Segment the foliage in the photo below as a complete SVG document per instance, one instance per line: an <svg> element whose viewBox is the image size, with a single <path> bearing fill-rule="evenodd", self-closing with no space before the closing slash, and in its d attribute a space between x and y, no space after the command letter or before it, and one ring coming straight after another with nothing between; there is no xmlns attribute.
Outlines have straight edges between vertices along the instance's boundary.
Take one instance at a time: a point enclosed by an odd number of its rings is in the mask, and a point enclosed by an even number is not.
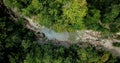
<svg viewBox="0 0 120 63"><path fill-rule="evenodd" d="M99 22L101 15L100 14L100 10L93 8L92 9L88 9L88 12L84 20L84 24L86 25L88 29L99 30L100 26L99 27Z"/></svg>
<svg viewBox="0 0 120 63"><path fill-rule="evenodd" d="M22 1L14 0L9 0L11 1L6 0L5 1L10 7L15 6L21 11L23 15L30 16L34 16L36 21L40 23L39 24L46 26L55 30L59 32L66 31L72 31L82 29L90 29L98 31L102 31L104 35L105 34L108 35L112 33L119 32L120 30L120 10L120 2L119 0L113 1L115 0L108 0L110 1L105 0L43 0L20 0ZM85 2L87 1L87 3ZM26 2L26 6L25 4Z"/></svg>
<svg viewBox="0 0 120 63"><path fill-rule="evenodd" d="M120 43L116 42L117 43L113 43L113 46L120 47Z"/></svg>
<svg viewBox="0 0 120 63"><path fill-rule="evenodd" d="M114 63L118 60L114 60L116 59L112 57L110 53L106 52L99 51L99 52L94 49L95 48L88 46L90 47L80 48L75 45L74 45L69 48L67 48L59 46L54 46L51 44L45 44L47 45L42 45L36 46L36 48L32 50L31 51L31 52L27 54L26 59L25 58L24 63L35 63L33 62L38 63L69 63L67 62L72 63L82 63L80 62L85 63L98 63L103 62L101 63L109 62L111 63L111 60L115 62L112 63ZM99 53L104 53L102 54L97 54Z"/></svg>
<svg viewBox="0 0 120 63"><path fill-rule="evenodd" d="M114 1L112 0L87 0L88 4L88 11L86 15L87 8L86 5L87 4L85 0L4 0L4 1L8 7L10 7L14 8L15 5L23 15L30 16L36 16L36 20L42 25L53 28L54 29L57 31L69 31L78 29L82 29L86 28L90 29L103 31L106 35L109 32L115 32L119 31L120 25L120 10L119 12L120 8L119 0ZM33 32L23 27L21 23L16 23L12 22L0 9L0 63L115 63L119 62L119 59L116 57L112 56L112 54L108 52L104 51L99 51L94 48L95 47L90 46L82 48L77 46L78 45L72 45L72 46L68 48L61 46L54 46L54 45L50 43L50 44L39 45L36 41L35 37ZM117 46L120 44L116 44ZM84 16L84 21L83 19Z"/></svg>
<svg viewBox="0 0 120 63"><path fill-rule="evenodd" d="M72 46L68 48L61 46L54 46L54 45L50 43L42 45L40 45L36 42L33 32L30 31L25 28L20 24L16 23L14 23L6 17L2 17L1 19L0 17L0 23L3 23L1 24L0 25L0 31L1 29L0 34L0 62L3 63L81 63L79 62L86 63L91 63L95 62L95 63L99 62L103 62L103 63L105 62L114 63L118 61L116 57L114 57L109 53L108 52L106 53L103 51L98 51L94 49L95 48L91 46L82 48L77 46L78 45L72 45Z"/></svg>
<svg viewBox="0 0 120 63"><path fill-rule="evenodd" d="M15 23L12 21L7 17L6 18L6 14L2 13L0 13L1 17L0 15L0 63L22 63L22 61L26 55L26 51L25 53L26 50L23 48L21 43L25 41L23 40L27 41L31 42L31 41L33 42L35 40L33 34L34 36L33 32L32 32L29 30L23 27L22 24L18 23ZM26 45L30 48L31 45L35 43L29 43L29 45ZM1 9L0 12L2 12Z"/></svg>
<svg viewBox="0 0 120 63"><path fill-rule="evenodd" d="M8 1L14 5L14 2L17 6L17 4L21 5L17 7L22 13L24 15L29 16L33 16L38 17L34 19L38 22L39 22L39 24L46 26L55 30L56 31L60 32L65 31L72 31L80 29L85 29L85 27L82 20L83 20L83 18L86 14L87 8L86 4L87 6L86 0L32 0L32 1L30 0L31 3L23 7L21 7L25 4L19 2L25 2L27 1L28 3L28 0L22 1L18 1L19 0L15 1ZM5 3L8 5L10 4Z"/></svg>
<svg viewBox="0 0 120 63"><path fill-rule="evenodd" d="M102 61L103 63L107 61L108 61L109 57L109 54L104 54L101 59L101 63Z"/></svg>
<svg viewBox="0 0 120 63"><path fill-rule="evenodd" d="M120 20L119 18L120 16L120 10L119 12L120 8L120 1L119 0L113 1L115 0L108 0L110 1L104 0L87 0L88 4L88 8L89 12L88 10L87 14L85 18L85 21L84 22L87 28L90 29L101 31L104 33L104 32L107 33L105 32L109 33L113 33L118 32L120 31L120 25L119 27L120 23L119 24ZM97 10L93 12L90 12L94 10Z"/></svg>
<svg viewBox="0 0 120 63"><path fill-rule="evenodd" d="M25 15L30 16L35 16L36 18L34 19L42 25L46 26L55 30L59 32L66 31L72 31L80 29L90 29L98 31L102 31L104 33L109 32L107 33L112 33L119 32L120 30L120 12L120 5L119 0L115 1L111 0L108 1L104 0L87 0L87 3L86 2L85 0L80 0L82 1L76 0L70 0L72 1L66 0L57 0L53 1L45 0L44 1L40 0L33 0L27 1L29 0L21 1L17 1L11 0L6 2L11 2L12 4L9 5L18 6L19 10L20 9L24 16ZM22 3L19 2L30 2L26 5L25 5ZM88 3L88 7L87 9L87 5ZM88 9L88 11L86 10ZM84 21L83 19L84 17ZM22 6L23 5L25 6Z"/></svg>
<svg viewBox="0 0 120 63"><path fill-rule="evenodd" d="M30 4L32 0L11 0L7 1L9 0L4 0L5 4L9 6L8 7L14 8L15 6L19 8L19 9L24 8L25 8Z"/></svg>

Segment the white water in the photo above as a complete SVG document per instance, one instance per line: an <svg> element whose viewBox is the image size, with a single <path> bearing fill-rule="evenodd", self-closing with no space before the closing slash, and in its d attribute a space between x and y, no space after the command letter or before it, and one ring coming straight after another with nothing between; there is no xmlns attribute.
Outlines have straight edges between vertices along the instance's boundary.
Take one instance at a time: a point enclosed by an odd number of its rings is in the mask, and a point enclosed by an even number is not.
<svg viewBox="0 0 120 63"><path fill-rule="evenodd" d="M66 32L58 33L53 30L47 28L46 29L43 25L40 30L41 30L41 33L42 31L49 40L54 39L61 41L68 41L69 36L68 32Z"/></svg>
<svg viewBox="0 0 120 63"><path fill-rule="evenodd" d="M29 25L27 27L37 32L41 32L44 33L47 38L47 39L51 40L56 39L54 40L64 41L68 41L69 37L69 33L68 32L64 32L60 33L54 31L54 30L46 28L46 27L38 25L40 26L37 25L39 24L34 23L33 20L27 17L24 17L29 21Z"/></svg>
<svg viewBox="0 0 120 63"><path fill-rule="evenodd" d="M112 46L112 43L115 42L120 42L120 40L112 39L105 39L100 37L102 36L100 32L98 32L90 30L80 30L70 33L66 32L58 33L51 29L49 29L43 26L39 26L35 23L32 21L32 19L25 17L29 22L30 23L26 25L28 28L36 32L40 32L44 33L47 38L47 39L52 40L56 39L58 41L66 41L74 43L82 42L86 42L91 44L97 47L98 46L102 46L106 48L106 49L110 51L114 54L120 56L120 48ZM64 44L66 43L60 42Z"/></svg>

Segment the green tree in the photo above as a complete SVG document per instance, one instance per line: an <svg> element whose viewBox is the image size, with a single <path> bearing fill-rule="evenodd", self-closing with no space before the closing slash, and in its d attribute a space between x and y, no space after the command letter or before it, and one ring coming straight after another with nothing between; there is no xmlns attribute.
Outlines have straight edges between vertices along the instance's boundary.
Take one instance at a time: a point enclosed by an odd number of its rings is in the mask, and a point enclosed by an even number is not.
<svg viewBox="0 0 120 63"><path fill-rule="evenodd" d="M100 20L101 15L100 14L100 10L93 8L92 9L88 9L88 12L84 20L84 24L86 25L87 29L98 30L99 30L100 26L99 22Z"/></svg>
<svg viewBox="0 0 120 63"><path fill-rule="evenodd" d="M19 9L23 15L30 16L30 17L34 16L36 17L35 20L40 24L53 29L56 31L60 32L65 31L72 31L80 29L85 29L85 27L83 23L83 18L86 14L87 8L87 4L86 0L70 0L72 1L66 0L43 0L45 1L41 0L32 0L30 4L25 6L25 7L22 8L21 7L17 7L17 8L21 8L22 9ZM17 4L24 5L19 3L23 1L14 1L10 3L14 4L14 2L17 6Z"/></svg>
<svg viewBox="0 0 120 63"><path fill-rule="evenodd" d="M120 14L120 10L119 12L120 8L120 2L119 4L120 1L118 0L114 1L112 0L106 1L108 0L87 0L88 4L88 11L86 17L84 19L85 21L84 22L87 28L90 29L102 31L104 34L108 33L112 33L119 32L120 30L119 31L120 25L119 27L120 23L119 25L120 19L119 20Z"/></svg>
<svg viewBox="0 0 120 63"><path fill-rule="evenodd" d="M109 52L96 50L94 47L90 46L90 45L86 47L82 47L82 48L76 45L73 45L68 48L61 46L56 46L50 43L46 44L38 44L36 41L35 36L33 32L27 29L20 23L18 19L18 23L15 23L11 20L9 18L6 13L2 13L1 8L0 11L0 62L3 63L81 63L100 63L98 62L107 63L115 63L119 62L119 59L115 57L110 53ZM42 8L45 10L37 10L43 12L41 13L38 12L40 17L44 18L47 16L48 19L45 20L51 19L51 22L53 19L48 17L52 16L55 20L59 19L61 18L57 17L59 13L60 12L63 10L71 13L72 14L66 13L68 14L62 14L61 16L65 17L66 19L70 18L72 20L76 19L74 15L73 18L70 16L69 15L75 14L77 13L72 13L72 11L74 11L78 13L80 12L73 9L78 9L78 7L74 7L78 5L78 0L67 1L67 0L63 2L63 0L56 0L55 2L51 2L51 0L35 0L37 1L32 1L32 3L30 5L31 6L35 6L34 9L35 10L37 9L37 5L35 5L35 3L40 1L45 6L51 7L49 8L52 9L50 12L46 11L48 8ZM95 9L88 9L89 14L87 14L87 18L91 20L90 23L87 23L87 20L86 23L90 25L92 23L96 24L98 22L99 18L102 20L103 20L102 16L104 15L106 16L111 15L108 13L113 13L113 15L110 19L111 21L111 18L116 20L115 23L119 23L119 18L115 18L116 16L119 17L118 12L119 12L118 9L120 8L115 8L120 6L118 5L114 5L109 7L111 8L109 9L113 9L109 12L105 11L105 13L100 9L96 7L93 8ZM55 5L56 4L57 4L60 3L60 8L61 6L61 5L70 4L71 4L71 7L68 7L69 10L66 10L67 7L62 7L62 10L60 11L57 11L58 7L59 9L59 4L57 8ZM21 12L24 9L28 8L29 6L28 4L28 7L25 8L20 7L22 8ZM106 19L104 20L109 20L109 18L105 17ZM105 0L101 0L103 4L104 1ZM85 3L81 4L79 5L81 6ZM114 13L115 10L118 13ZM101 23L107 24L105 23L101 21ZM95 2L98 1L100 0L95 0ZM77 16L79 15L76 15L77 20L78 19ZM23 1L27 1L29 0L25 0ZM47 24L48 24L47 20L46 23ZM115 4L115 1L114 3L111 4ZM26 10L29 11L30 9ZM67 17L63 16L66 15ZM21 18L20 22L22 20ZM51 24L53 24L52 21ZM102 12L103 14L100 13ZM117 26L119 27L118 24ZM22 1L24 0L20 0ZM23 5L22 3L21 5ZM103 5L102 3L101 5ZM30 14L32 14L31 12ZM48 15L50 14L50 16ZM91 15L92 13L92 17ZM68 23L67 21L66 23ZM84 3L84 0L83 1ZM73 3L75 4L72 4ZM50 5L47 5L48 4ZM19 6L18 7L19 9ZM47 13L49 14L46 14ZM95 22L92 22L93 21Z"/></svg>

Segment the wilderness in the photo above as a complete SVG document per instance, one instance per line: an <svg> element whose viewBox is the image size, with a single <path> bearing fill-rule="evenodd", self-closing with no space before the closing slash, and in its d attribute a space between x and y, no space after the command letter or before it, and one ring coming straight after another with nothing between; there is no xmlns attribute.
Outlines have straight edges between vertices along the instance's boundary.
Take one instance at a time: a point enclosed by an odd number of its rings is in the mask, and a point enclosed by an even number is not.
<svg viewBox="0 0 120 63"><path fill-rule="evenodd" d="M120 0L0 0L0 63L119 63L120 57Z"/></svg>

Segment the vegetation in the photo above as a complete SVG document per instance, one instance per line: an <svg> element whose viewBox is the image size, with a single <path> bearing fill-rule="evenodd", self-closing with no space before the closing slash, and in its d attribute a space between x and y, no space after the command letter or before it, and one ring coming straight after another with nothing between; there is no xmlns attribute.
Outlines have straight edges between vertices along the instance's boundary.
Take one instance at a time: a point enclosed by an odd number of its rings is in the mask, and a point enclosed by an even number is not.
<svg viewBox="0 0 120 63"><path fill-rule="evenodd" d="M74 45L69 48L67 48L59 46L58 47L56 46L51 45L53 44L49 44L45 45L37 46L35 49L30 51L30 53L28 53L25 60L23 61L26 63L35 63L33 62L38 63L95 63L93 62L98 63L106 63L104 62L110 63L114 63L118 61L115 57L113 57L110 53L106 52L99 51L99 53L100 53L102 54L98 54L98 51L97 51L92 47L80 48L75 45Z"/></svg>
<svg viewBox="0 0 120 63"><path fill-rule="evenodd" d="M40 24L53 29L59 32L66 31L72 31L82 29L90 29L104 32L105 34L109 33L113 33L118 32L120 31L120 6L120 1L118 0L93 0L4 0L4 1L8 7L13 9L17 8L18 12L22 13L22 15L31 17L35 16L36 21ZM119 62L119 58L113 56L110 52L104 51L99 51L95 49L95 48L91 46L85 47L82 48L76 45L73 45L68 48L67 48L63 46L56 46L50 43L42 45L39 45L36 40L35 37L34 33L31 31L22 26L22 25L20 22L16 23L10 19L8 17L6 14L2 13L3 12L0 8L0 63L115 63ZM115 43L114 46L120 46L120 43Z"/></svg>
<svg viewBox="0 0 120 63"><path fill-rule="evenodd" d="M2 13L3 11L0 10L0 63L22 63L22 62L26 55L24 54L28 53L24 51L27 51L27 48L26 50L22 47L26 45L28 46L26 47L29 47L28 51L30 49L33 48L29 46L34 45L35 41L34 43L35 38L33 32L32 32L29 30L23 27L22 24L18 23L16 23L13 21L11 21L7 16L6 18L6 14ZM27 43L25 45L21 44L23 43Z"/></svg>
<svg viewBox="0 0 120 63"><path fill-rule="evenodd" d="M38 45L38 44L35 39L33 32L23 27L22 24L13 22L4 15L1 12L0 25L0 56L0 62L3 63L78 63L82 62L83 63L94 63L92 62L99 63L106 63L104 62L110 63L114 63L118 61L118 59L110 54L109 52L101 51L96 51L94 47L90 46L82 48L77 46L78 45L74 45L68 48L61 46L55 46L50 43L48 44L42 45Z"/></svg>
<svg viewBox="0 0 120 63"><path fill-rule="evenodd" d="M113 46L118 47L120 47L120 43L116 42L117 43L113 43Z"/></svg>
<svg viewBox="0 0 120 63"><path fill-rule="evenodd" d="M22 24L13 22L4 15L5 16L1 16L0 21L0 52L0 63L81 63L79 62L86 63L114 63L118 62L118 61L117 57L112 56L111 53L104 51L99 51L95 50L95 48L91 46L81 48L76 45L72 45L72 46L68 48L61 46L55 46L50 43L42 45L40 45L37 43L33 33L29 30L23 27Z"/></svg>
<svg viewBox="0 0 120 63"><path fill-rule="evenodd" d="M85 29L90 29L98 31L101 31L106 34L106 33L110 33L119 32L120 30L120 12L120 5L119 0L114 1L114 0L107 1L105 0L69 0L71 1L67 0L20 0L22 1L16 0L9 0L11 1L5 0L5 3L9 6L7 7L14 8L16 6L23 15L30 16L30 17L34 16L36 17L35 20L40 24L53 29L59 32L67 31L71 32L70 31Z"/></svg>
<svg viewBox="0 0 120 63"><path fill-rule="evenodd" d="M31 1L27 0L21 0L23 1L16 0L13 0L9 1L6 3L12 5L9 7L17 6L18 9L19 7L19 11L21 11L23 15L30 16L28 15L32 16L36 16L37 17L36 19L38 23L39 21L39 25L40 24L53 29L59 32L66 31L73 31L79 29L84 29L85 27L82 20L83 20L83 18L86 14L87 8L86 4L87 6L86 0L80 0L82 1L76 0L69 0L71 1L67 0L29 0ZM28 3L31 2L30 4L25 3L28 2ZM23 5L25 4L26 6ZM24 3L21 3L22 2Z"/></svg>
<svg viewBox="0 0 120 63"><path fill-rule="evenodd" d="M111 33L118 32L120 31L120 25L119 27L120 23L120 17L119 19L120 15L120 10L119 12L120 8L120 1L119 0L113 1L115 0L108 0L110 1L104 0L87 0L88 4L88 12L85 18L85 21L84 22L87 28L90 29L101 31L106 33L110 33L113 32Z"/></svg>

